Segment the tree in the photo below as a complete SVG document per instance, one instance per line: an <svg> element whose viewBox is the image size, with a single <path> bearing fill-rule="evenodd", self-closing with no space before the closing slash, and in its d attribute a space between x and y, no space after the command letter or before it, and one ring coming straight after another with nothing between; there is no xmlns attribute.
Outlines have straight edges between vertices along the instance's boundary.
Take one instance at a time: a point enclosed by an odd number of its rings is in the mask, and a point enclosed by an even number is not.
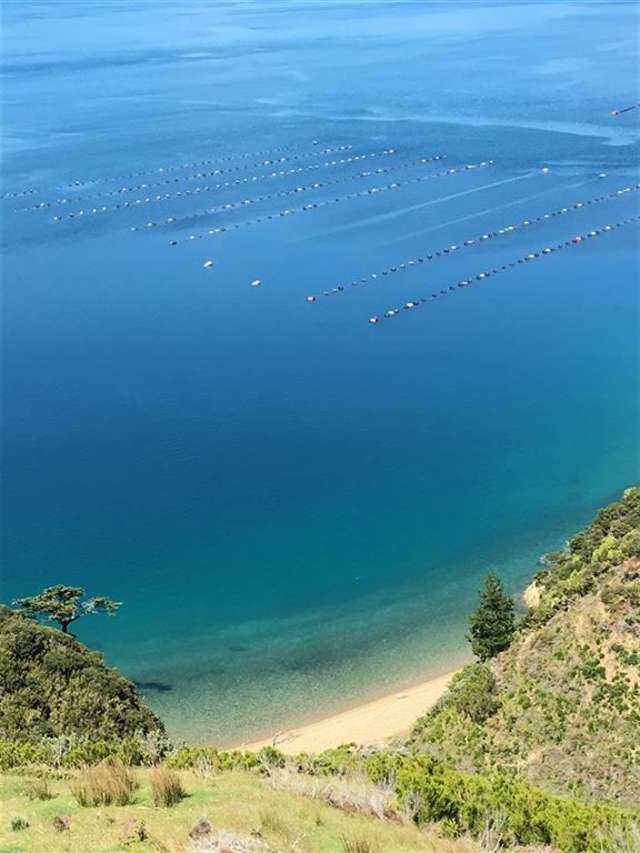
<svg viewBox="0 0 640 853"><path fill-rule="evenodd" d="M495 656L509 646L515 629L514 606L512 598L506 594L499 578L494 573L488 573L485 579L484 587L481 591L479 605L476 611L470 616L470 633L467 637L477 658L483 662Z"/></svg>
<svg viewBox="0 0 640 853"><path fill-rule="evenodd" d="M35 596L17 599L13 603L30 616L37 618L41 616L58 623L64 633L69 633L69 625L88 614L105 613L111 616L121 607L121 603L103 596L96 596L84 600L85 590L81 588L62 585L57 585L46 588Z"/></svg>

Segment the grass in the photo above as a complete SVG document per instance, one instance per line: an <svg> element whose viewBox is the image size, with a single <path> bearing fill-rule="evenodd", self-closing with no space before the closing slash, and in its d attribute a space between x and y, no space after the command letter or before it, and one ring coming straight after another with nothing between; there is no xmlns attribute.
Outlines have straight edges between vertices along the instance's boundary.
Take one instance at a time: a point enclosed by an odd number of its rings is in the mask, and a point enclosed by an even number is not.
<svg viewBox="0 0 640 853"><path fill-rule="evenodd" d="M27 786L25 793L30 800L40 800L44 801L52 798L51 790L48 781L45 779L36 779Z"/></svg>
<svg viewBox="0 0 640 853"><path fill-rule="evenodd" d="M186 795L180 776L174 771L163 766L159 766L150 771L150 781L154 805L158 807L172 807L181 801Z"/></svg>
<svg viewBox="0 0 640 853"><path fill-rule="evenodd" d="M185 770L180 777L189 795L168 809L154 806L150 770L129 770L134 784L129 805L80 806L71 791L84 776L82 771L70 772L68 778L47 780L52 799L29 799L25 790L32 780L28 776L6 775L0 778L0 853L88 853L112 853L154 851L158 853L186 853L199 849L198 844L223 829L224 842L233 850L233 837L243 839L247 850L260 850L281 853L337 853L366 850L382 853L479 853L480 848L471 842L441 840L416 828L382 821L373 816L345 812L326 803L283 790L276 790L260 777L244 772L225 773L208 780ZM30 825L19 831L10 830L13 817L19 817Z"/></svg>
<svg viewBox="0 0 640 853"><path fill-rule="evenodd" d="M131 803L136 786L135 776L121 763L116 761L104 761L94 766L89 766L80 770L71 784L70 789L78 804L84 807L109 806L125 806Z"/></svg>

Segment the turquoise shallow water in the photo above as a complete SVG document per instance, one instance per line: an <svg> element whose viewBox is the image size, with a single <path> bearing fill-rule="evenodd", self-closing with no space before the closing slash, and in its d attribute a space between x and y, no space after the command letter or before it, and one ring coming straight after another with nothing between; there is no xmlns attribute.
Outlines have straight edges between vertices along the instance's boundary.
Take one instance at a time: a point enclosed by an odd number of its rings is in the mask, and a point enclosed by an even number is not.
<svg viewBox="0 0 640 853"><path fill-rule="evenodd" d="M638 181L639 114L611 119L609 110L635 102L637 9L633 3L371 3L47 2L7 2L5 11L4 106L5 193L37 188L39 193L3 199L4 373L3 598L30 593L47 582L77 583L126 602L116 619L88 622L78 633L137 681L177 737L228 743L253 738L444 671L466 659L464 626L484 570L495 566L515 593L527 582L541 553L558 546L600 506L638 478L638 231L631 224L371 326L366 318L575 235L638 215L637 193L611 194ZM598 202L384 276L381 271L517 222L597 197ZM486 167L418 181L449 168L491 160ZM252 220L337 198L341 201L251 224ZM223 225L231 230L191 242L188 237ZM356 288L349 283L373 272L380 276ZM302 170L269 178L271 170ZM447 160L419 163L439 153Z"/></svg>

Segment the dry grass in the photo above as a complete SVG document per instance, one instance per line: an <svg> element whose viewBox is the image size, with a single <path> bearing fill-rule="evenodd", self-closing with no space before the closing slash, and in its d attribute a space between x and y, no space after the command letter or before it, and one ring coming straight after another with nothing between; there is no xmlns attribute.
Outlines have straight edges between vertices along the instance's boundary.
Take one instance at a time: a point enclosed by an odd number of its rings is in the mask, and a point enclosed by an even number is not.
<svg viewBox="0 0 640 853"><path fill-rule="evenodd" d="M262 810L260 813L260 828L261 832L271 833L286 838L289 834L289 828L278 813L274 810Z"/></svg>
<svg viewBox="0 0 640 853"><path fill-rule="evenodd" d="M155 806L160 807L172 807L181 801L186 795L180 776L175 772L164 766L160 766L153 769L150 773L150 781L153 801Z"/></svg>
<svg viewBox="0 0 640 853"><path fill-rule="evenodd" d="M28 799L44 801L51 799L53 795L47 779L37 779L30 783L27 787L25 792Z"/></svg>
<svg viewBox="0 0 640 853"><path fill-rule="evenodd" d="M113 761L104 761L95 766L83 768L69 787L78 804L83 807L108 806L112 805L123 806L129 805L132 801L136 783L131 773L122 763Z"/></svg>
<svg viewBox="0 0 640 853"><path fill-rule="evenodd" d="M342 842L344 853L378 853L378 848L371 843L366 837L352 837L342 836L341 842Z"/></svg>
<svg viewBox="0 0 640 853"><path fill-rule="evenodd" d="M376 786L362 777L316 777L303 775L290 768L285 768L273 770L270 777L270 784L277 790L281 790L321 800L343 811L373 816L382 820L409 823L411 817L400 814L396 809L394 792L390 787Z"/></svg>

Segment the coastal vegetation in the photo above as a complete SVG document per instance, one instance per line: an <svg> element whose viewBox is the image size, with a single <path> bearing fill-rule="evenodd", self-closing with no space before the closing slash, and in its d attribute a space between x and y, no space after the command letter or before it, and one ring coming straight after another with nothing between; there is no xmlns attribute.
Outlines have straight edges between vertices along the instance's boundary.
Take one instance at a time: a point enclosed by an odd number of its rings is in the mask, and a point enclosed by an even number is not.
<svg viewBox="0 0 640 853"><path fill-rule="evenodd" d="M129 741L156 743L164 738L164 727L161 721L141 700L134 685L117 671L106 667L100 654L89 649L69 634L40 624L33 618L0 605L0 738L15 743L17 751L23 750L24 754L65 756L68 760L84 744L113 740L124 749ZM96 751L100 756L100 746L83 748Z"/></svg>
<svg viewBox="0 0 640 853"><path fill-rule="evenodd" d="M96 596L89 598L85 598L85 592L83 588L61 585L55 585L45 589L37 595L17 599L13 604L31 616L38 618L43 617L60 625L61 630L65 633L69 633L69 626L85 615L103 613L111 616L121 607L121 603L104 596Z"/></svg>
<svg viewBox="0 0 640 853"><path fill-rule="evenodd" d="M416 723L408 747L468 773L484 774L498 767L547 790L593 802L611 802L633 807L640 805L640 489L627 489L622 499L603 509L586 529L574 537L562 551L547 555L528 595L533 607L515 631L511 644L488 665L480 662L467 667L453 679L450 689L435 707Z"/></svg>
<svg viewBox="0 0 640 853"><path fill-rule="evenodd" d="M473 652L480 661L485 661L494 657L510 645L515 629L514 603L511 597L505 593L501 580L491 571L486 577L484 587L480 595L479 606L470 619L470 633L468 637Z"/></svg>
<svg viewBox="0 0 640 853"><path fill-rule="evenodd" d="M0 850L9 851L55 850L55 838L64 838L63 850L81 850L378 851L428 850L437 853L510 850L573 853L631 853L640 847L640 489L633 488L604 510L560 551L546 556L526 595L529 611L517 623L513 602L494 573L487 576L477 609L471 617L469 639L477 660L456 674L440 701L416 723L408 741L378 749L347 745L313 755L287 756L271 745L256 752L169 743L161 722L139 697L134 686L69 634L7 608L0 609L0 796L8 816L0 828Z"/></svg>

